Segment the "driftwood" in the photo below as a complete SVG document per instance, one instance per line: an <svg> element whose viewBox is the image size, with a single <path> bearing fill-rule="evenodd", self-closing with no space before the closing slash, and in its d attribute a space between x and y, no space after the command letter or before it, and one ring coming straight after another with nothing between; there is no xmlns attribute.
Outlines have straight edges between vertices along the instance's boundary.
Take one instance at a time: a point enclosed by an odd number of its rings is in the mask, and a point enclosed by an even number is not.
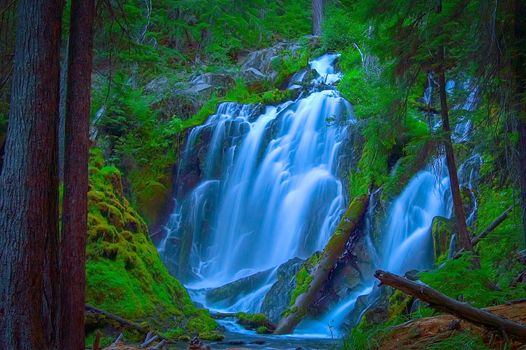
<svg viewBox="0 0 526 350"><path fill-rule="evenodd" d="M123 333L120 333L118 337L115 340L110 346L110 348L116 347L118 344L123 342Z"/></svg>
<svg viewBox="0 0 526 350"><path fill-rule="evenodd" d="M159 338L159 336L154 334L150 331L147 335L144 341L139 347L142 348L146 348Z"/></svg>
<svg viewBox="0 0 526 350"><path fill-rule="evenodd" d="M361 220L366 210L368 203L368 196L362 196L354 199L346 211L335 232L325 247L318 264L312 274L312 280L306 292L298 296L289 314L280 320L273 334L284 334L291 333L307 312L309 307L314 301L319 291L325 284L338 259L344 252L345 246L351 235Z"/></svg>
<svg viewBox="0 0 526 350"><path fill-rule="evenodd" d="M168 344L166 340L164 338L163 340L153 347L151 348L152 350L163 349L168 346L166 345Z"/></svg>
<svg viewBox="0 0 526 350"><path fill-rule="evenodd" d="M434 309L451 314L474 324L479 325L502 332L505 337L510 336L521 342L526 343L526 326L522 324L501 317L485 310L475 308L468 304L460 302L445 295L437 291L426 285L414 282L407 279L391 273L382 271L376 271L375 276L383 284L388 285L427 303Z"/></svg>

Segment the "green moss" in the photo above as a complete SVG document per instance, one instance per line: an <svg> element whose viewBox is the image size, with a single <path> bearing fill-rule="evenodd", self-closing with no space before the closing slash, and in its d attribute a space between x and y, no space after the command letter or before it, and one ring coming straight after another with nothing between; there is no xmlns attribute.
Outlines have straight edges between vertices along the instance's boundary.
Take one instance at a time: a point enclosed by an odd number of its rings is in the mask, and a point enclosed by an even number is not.
<svg viewBox="0 0 526 350"><path fill-rule="evenodd" d="M316 252L308 259L303 263L301 267L296 274L295 281L295 287L291 294L291 299L288 307L283 314L287 315L291 313L297 298L308 290L312 281L313 277L311 274L314 269L318 264L321 257L321 252Z"/></svg>
<svg viewBox="0 0 526 350"><path fill-rule="evenodd" d="M257 334L270 334L271 332L268 328L264 326L261 326L257 328L256 331Z"/></svg>
<svg viewBox="0 0 526 350"><path fill-rule="evenodd" d="M168 273L159 256L157 251L149 237L145 223L122 195L122 185L119 171L113 167L104 167L98 150L92 150L89 205L89 220L86 269L87 275L87 288L86 295L87 303L116 314L127 319L145 323L150 327L164 332L171 338L175 339L184 334L199 334L204 339L218 338L217 325L206 310L199 309L193 305L184 287Z"/></svg>
<svg viewBox="0 0 526 350"><path fill-rule="evenodd" d="M236 317L237 323L247 329L251 330L255 330L259 333L260 331L264 332L260 334L269 333L269 329L271 328L271 324L265 315L260 313L258 314L252 314L241 312L240 313L236 313Z"/></svg>

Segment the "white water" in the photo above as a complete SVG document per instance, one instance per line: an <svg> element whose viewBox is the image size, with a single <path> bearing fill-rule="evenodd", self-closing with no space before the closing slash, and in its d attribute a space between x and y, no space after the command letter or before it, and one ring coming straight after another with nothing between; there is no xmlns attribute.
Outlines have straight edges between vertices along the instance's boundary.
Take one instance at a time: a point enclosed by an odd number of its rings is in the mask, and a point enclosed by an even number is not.
<svg viewBox="0 0 526 350"><path fill-rule="evenodd" d="M181 168L193 162L190 158L199 152L200 183L184 198L178 198L172 219L166 228L166 236L157 247L165 261L178 264L179 272L188 267L189 274L180 276L190 288L213 288L280 265L294 257L306 258L324 247L338 222L346 203L343 186L338 176L342 143L348 138L349 127L354 121L350 104L342 98L336 90L326 87L341 78L331 65L338 55L325 55L311 62L311 67L320 74L312 83L314 87L309 96L275 106L268 106L259 116L251 106L224 102L204 125L193 129L189 136ZM274 272L267 280L254 287L232 305L208 305L205 299L199 300L211 309L258 312L265 294L275 280ZM189 239L192 244L184 267L176 257L185 251L184 245ZM315 86L323 86L321 91Z"/></svg>
<svg viewBox="0 0 526 350"><path fill-rule="evenodd" d="M385 226L385 233L380 268L394 273L401 274L411 270L423 270L432 266L432 242L431 231L433 219L437 216L450 218L452 209L449 175L443 156L431 162L426 168L416 174L390 206ZM319 320L306 320L300 324L297 333L328 337L332 337L355 306L358 297L369 293L374 289L372 280L369 285L343 299ZM479 154L475 154L464 162L458 170L461 186L467 189L471 195L472 207L467 217L468 226L473 223L477 212L477 203L474 189L482 159ZM472 128L469 118L462 118L461 122L457 124L452 138L455 143L468 142ZM475 109L477 91L475 87L469 94L466 102L462 105L453 108L471 111ZM434 83L432 75L428 76L428 84L423 99L426 104L431 104ZM448 82L448 91L452 93L454 86L454 82ZM369 249L374 250L373 246L369 244ZM450 245L454 245L453 237Z"/></svg>
<svg viewBox="0 0 526 350"><path fill-rule="evenodd" d="M346 203L343 187L338 175L340 152L353 120L351 107L335 90L327 86L338 81L342 76L332 67L337 55L325 55L310 63L320 76L311 81L314 90L306 97L267 108L260 114L251 106L225 102L205 125L193 129L188 140L181 168L199 151L200 181L185 198L179 198L159 250L166 262L183 252L181 241L190 240L191 246L186 262L189 274L180 276L190 288L215 288L255 273L272 269L267 278L244 293L233 303L209 304L202 292L193 292L193 299L214 310L258 312L265 295L275 280L277 267L293 257L307 257L324 246L340 218ZM401 274L409 270L428 268L431 264L431 227L434 216L450 217L449 180L443 158L439 158L412 178L406 187L390 206L386 222L382 257L375 259L381 268ZM369 294L374 288L370 282L343 299L319 320L304 320L294 334L306 337L337 337L339 328L355 306L358 297ZM472 126L461 122L455 131L455 142L466 142ZM292 82L304 80L306 70L293 77L290 88L300 88ZM424 97L426 103L431 103L432 87L431 83ZM473 172L468 166L466 179L471 183ZM374 249L370 237L366 237L369 249Z"/></svg>
<svg viewBox="0 0 526 350"><path fill-rule="evenodd" d="M450 210L447 199L450 192L449 179L444 161L442 157L433 164L413 177L404 190L391 205L387 222L384 243L382 267L388 271L401 274L413 269L423 269L429 267L431 263L430 259L432 250L430 232L434 216L450 217Z"/></svg>

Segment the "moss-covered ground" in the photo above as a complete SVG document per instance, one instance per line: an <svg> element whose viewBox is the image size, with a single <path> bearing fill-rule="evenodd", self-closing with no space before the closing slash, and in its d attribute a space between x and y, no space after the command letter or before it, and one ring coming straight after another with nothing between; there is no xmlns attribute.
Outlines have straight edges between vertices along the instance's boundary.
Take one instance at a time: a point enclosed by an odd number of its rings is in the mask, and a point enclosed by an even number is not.
<svg viewBox="0 0 526 350"><path fill-rule="evenodd" d="M147 227L143 220L131 206L123 193L120 172L116 167L106 166L100 151L92 149L89 171L90 175L87 256L87 292L86 297L87 303L127 319L141 323L160 332L167 337L172 338L199 334L202 339L216 339L222 337L217 330L217 324L210 316L207 310L200 309L193 305L187 292L180 282L170 275L161 261L158 253L149 236Z"/></svg>

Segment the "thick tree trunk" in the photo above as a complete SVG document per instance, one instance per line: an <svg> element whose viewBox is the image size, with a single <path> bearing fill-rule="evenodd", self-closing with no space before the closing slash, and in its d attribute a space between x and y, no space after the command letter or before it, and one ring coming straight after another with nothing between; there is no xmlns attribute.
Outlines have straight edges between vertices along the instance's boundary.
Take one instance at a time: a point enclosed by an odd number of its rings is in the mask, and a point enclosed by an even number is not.
<svg viewBox="0 0 526 350"><path fill-rule="evenodd" d="M18 22L8 128L4 162L0 182L0 312L0 343L4 349L30 350L39 349L57 349L57 341L58 267L58 187L57 164L57 139L59 92L59 55L62 7L62 0L20 0L18 6Z"/></svg>
<svg viewBox="0 0 526 350"><path fill-rule="evenodd" d="M501 317L485 310L475 308L466 303L460 302L445 295L433 289L426 285L418 283L388 272L380 271L376 271L375 276L383 284L388 285L427 303L433 308L439 311L449 313L467 321L493 329L513 337L522 342L526 343L526 325L521 324Z"/></svg>
<svg viewBox="0 0 526 350"><path fill-rule="evenodd" d="M312 19L313 35L319 36L322 32L322 25L324 13L324 0L312 0Z"/></svg>
<svg viewBox="0 0 526 350"><path fill-rule="evenodd" d="M366 211L368 203L368 196L362 196L354 199L343 216L335 232L327 244L323 252L319 262L312 274L312 280L309 285L306 292L298 296L292 308L292 312L280 321L274 333L277 334L284 334L291 333L307 312L309 307L315 300L317 294L326 283L332 270L339 258L344 252L346 244Z"/></svg>
<svg viewBox="0 0 526 350"><path fill-rule="evenodd" d="M69 42L67 92L65 127L64 195L63 205L60 265L61 297L60 328L61 332L60 345L62 349L85 349L84 324L85 284L85 250L87 230L87 216L89 123L92 59L92 45L94 12L95 8L94 0L72 0Z"/></svg>
<svg viewBox="0 0 526 350"><path fill-rule="evenodd" d="M520 192L521 192L523 232L525 241L526 241L526 148L526 79L526 54L524 51L524 46L526 43L526 23L524 19L526 15L526 2L519 0L515 0L514 17L514 41L513 46L515 51L513 57L513 65L515 88L515 105L513 109L516 113L517 129L519 137L519 141L517 145L518 161L518 171Z"/></svg>

